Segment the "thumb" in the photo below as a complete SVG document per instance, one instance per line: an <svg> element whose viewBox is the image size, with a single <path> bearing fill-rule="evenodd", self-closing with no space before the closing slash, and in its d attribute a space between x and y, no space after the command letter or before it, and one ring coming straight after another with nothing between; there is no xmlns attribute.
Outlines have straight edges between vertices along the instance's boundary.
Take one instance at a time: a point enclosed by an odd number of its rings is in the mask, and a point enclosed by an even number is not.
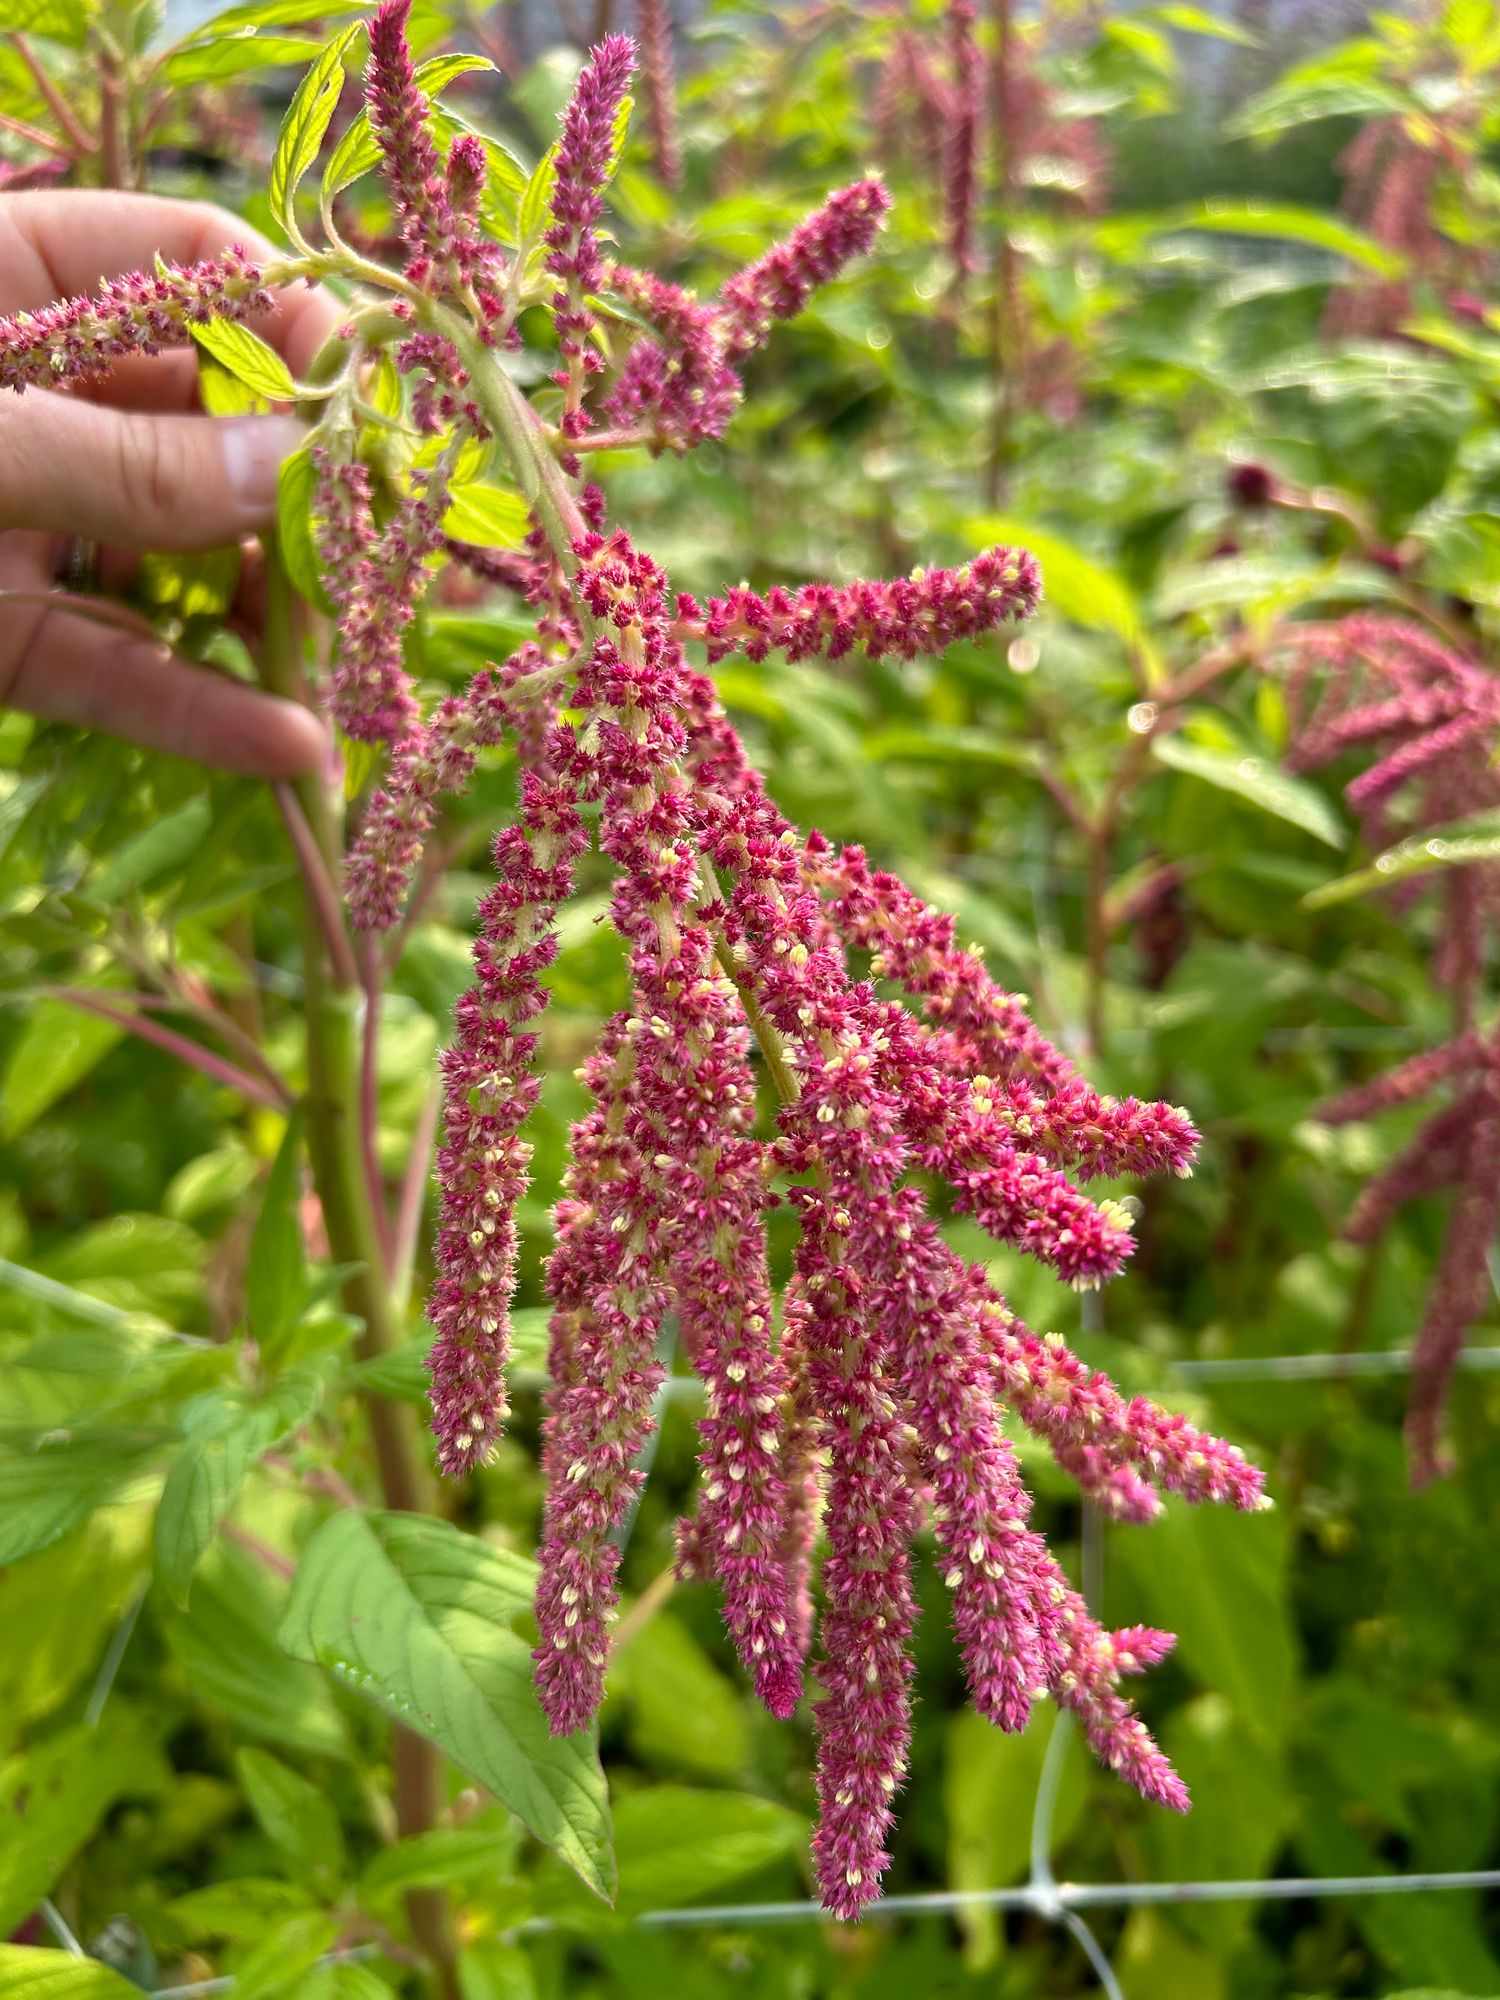
<svg viewBox="0 0 1500 2000"><path fill-rule="evenodd" d="M123 410L55 393L28 395L0 421L0 528L48 529L91 541L145 550L188 551L224 546L265 527L274 519L278 468L305 436L303 426L291 415L215 418Z"/></svg>

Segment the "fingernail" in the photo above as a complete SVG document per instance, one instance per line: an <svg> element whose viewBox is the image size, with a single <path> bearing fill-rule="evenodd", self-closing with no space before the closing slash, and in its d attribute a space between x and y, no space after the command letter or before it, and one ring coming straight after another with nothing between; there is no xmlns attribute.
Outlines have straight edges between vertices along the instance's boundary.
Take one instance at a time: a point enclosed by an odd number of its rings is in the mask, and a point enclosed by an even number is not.
<svg viewBox="0 0 1500 2000"><path fill-rule="evenodd" d="M267 525L274 515L279 470L282 462L300 446L307 432L297 418L285 415L223 419L219 425L226 480L244 515L247 528Z"/></svg>

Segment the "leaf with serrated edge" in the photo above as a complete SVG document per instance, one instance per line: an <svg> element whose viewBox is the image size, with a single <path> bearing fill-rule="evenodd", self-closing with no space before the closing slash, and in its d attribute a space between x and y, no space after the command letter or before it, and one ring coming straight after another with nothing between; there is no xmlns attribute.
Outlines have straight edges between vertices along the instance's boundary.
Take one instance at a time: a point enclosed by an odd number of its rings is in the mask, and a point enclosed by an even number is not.
<svg viewBox="0 0 1500 2000"><path fill-rule="evenodd" d="M298 395L298 387L282 357L249 327L227 320L212 320L205 324L190 327L194 340L241 382L269 401L294 401Z"/></svg>
<svg viewBox="0 0 1500 2000"><path fill-rule="evenodd" d="M342 91L345 56L362 24L353 23L332 39L301 80L282 124L270 172L268 193L271 211L290 234L294 232L292 205L297 185L316 159Z"/></svg>
<svg viewBox="0 0 1500 2000"><path fill-rule="evenodd" d="M536 1565L429 1517L387 1512L336 1514L319 1529L303 1555L278 1638L291 1656L320 1663L347 1687L376 1701L435 1744L509 1809L607 1902L614 1893L614 1868L606 1790L592 1731L552 1738L532 1686L529 1644L509 1627L531 1607Z"/></svg>

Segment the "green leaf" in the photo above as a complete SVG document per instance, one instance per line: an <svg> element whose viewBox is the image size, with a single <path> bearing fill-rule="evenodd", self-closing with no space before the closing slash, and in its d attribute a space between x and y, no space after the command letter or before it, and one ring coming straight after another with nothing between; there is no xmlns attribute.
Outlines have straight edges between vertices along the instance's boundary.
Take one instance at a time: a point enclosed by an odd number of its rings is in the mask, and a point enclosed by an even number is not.
<svg viewBox="0 0 1500 2000"><path fill-rule="evenodd" d="M514 1863L521 1834L512 1819L503 1825L436 1829L401 1841L377 1854L360 1875L359 1891L362 1902L376 1901L414 1888L446 1886L451 1883L504 1876Z"/></svg>
<svg viewBox="0 0 1500 2000"><path fill-rule="evenodd" d="M19 1136L56 1101L72 1090L123 1037L124 1028L59 1000L41 999L31 1008L25 1027L13 1045L0 1092L0 1137L9 1140Z"/></svg>
<svg viewBox="0 0 1500 2000"><path fill-rule="evenodd" d="M1407 107L1398 89L1378 78L1353 75L1298 77L1293 73L1251 99L1227 121L1226 136L1265 141L1299 125L1331 117L1378 118L1399 114Z"/></svg>
<svg viewBox="0 0 1500 2000"><path fill-rule="evenodd" d="M98 0L7 0L4 28L11 33L24 33L43 36L76 48L84 47L91 26L98 16Z"/></svg>
<svg viewBox="0 0 1500 2000"><path fill-rule="evenodd" d="M520 548L532 526L526 502L517 494L489 484L475 482L453 487L450 506L443 524L444 532L451 537L483 547Z"/></svg>
<svg viewBox="0 0 1500 2000"><path fill-rule="evenodd" d="M511 1810L601 1897L610 1898L614 1875L605 1787L592 1732L553 1739L532 1688L530 1646L511 1627L530 1612L536 1565L427 1516L372 1512L335 1515L318 1530L303 1555L279 1638L290 1655L322 1664L345 1685L377 1702L432 1741Z"/></svg>
<svg viewBox="0 0 1500 2000"><path fill-rule="evenodd" d="M236 1425L188 1440L174 1459L156 1508L156 1573L176 1603L186 1604L195 1571L237 1497L249 1468L269 1445L274 1429L263 1410L248 1410Z"/></svg>
<svg viewBox="0 0 1500 2000"><path fill-rule="evenodd" d="M168 1905L170 1917L188 1939L197 1940L224 1938L236 1942L250 1942L264 1935L275 1924L314 1905L312 1897L305 1887L278 1878L237 1876L179 1896Z"/></svg>
<svg viewBox="0 0 1500 2000"><path fill-rule="evenodd" d="M1207 10L1180 0L1170 0L1170 4L1160 5L1147 10L1148 17L1180 31L1232 42L1245 47L1256 48L1263 46L1257 38L1242 26L1220 18Z"/></svg>
<svg viewBox="0 0 1500 2000"><path fill-rule="evenodd" d="M300 392L284 360L269 344L247 326L227 320L211 320L204 324L190 324L190 331L195 341L208 352L231 374L257 395L273 402L295 402Z"/></svg>
<svg viewBox="0 0 1500 2000"><path fill-rule="evenodd" d="M0 1944L0 2000L140 2000L140 1989L98 1961L80 1957L64 1951Z"/></svg>
<svg viewBox="0 0 1500 2000"><path fill-rule="evenodd" d="M163 1773L159 1757L139 1735L134 1725L106 1722L96 1729L84 1724L50 1737L0 1765L0 1925L8 1934L30 1914L38 1898L52 1890L66 1866L118 1797L160 1789Z"/></svg>
<svg viewBox="0 0 1500 2000"><path fill-rule="evenodd" d="M1251 200L1235 201L1217 197L1202 203L1144 215L1138 214L1115 216L1096 228L1093 239L1109 254L1130 255L1157 238L1189 230L1269 238L1324 249L1380 276L1395 277L1405 269L1404 260L1395 252L1333 216L1292 205Z"/></svg>
<svg viewBox="0 0 1500 2000"><path fill-rule="evenodd" d="M200 793L181 807L154 822L123 845L90 881L90 891L100 903L113 903L129 890L139 889L192 856L201 845L211 826L211 813L207 797Z"/></svg>
<svg viewBox="0 0 1500 2000"><path fill-rule="evenodd" d="M1362 896L1436 870L1500 860L1500 813L1488 811L1415 834L1379 855L1370 866L1316 887L1301 898L1302 907L1311 911Z"/></svg>
<svg viewBox="0 0 1500 2000"><path fill-rule="evenodd" d="M303 1993L311 1971L334 1944L341 1930L340 1920L330 1912L317 1910L294 1914L258 1942L238 1964L233 1991L237 2000L284 2000L285 1996Z"/></svg>
<svg viewBox="0 0 1500 2000"><path fill-rule="evenodd" d="M12 1563L0 1571L0 1630L25 1634L25 1645L9 1645L0 1652L0 1756L62 1706L81 1682L94 1677L109 1636L140 1583L145 1525L139 1510L107 1509L92 1516L77 1533L49 1547L38 1559Z"/></svg>
<svg viewBox="0 0 1500 2000"><path fill-rule="evenodd" d="M362 107L339 141L325 171L322 184L322 199L326 203L361 176L379 165L382 151L370 125L368 107ZM436 96L458 76L477 70L494 70L494 64L479 55L451 53L432 57L415 68L415 83L430 99Z"/></svg>
<svg viewBox="0 0 1500 2000"><path fill-rule="evenodd" d="M530 177L520 201L517 220L519 247L523 250L539 237L548 217L556 175L556 165L559 148L555 143L543 155Z"/></svg>
<svg viewBox="0 0 1500 2000"><path fill-rule="evenodd" d="M164 1630L194 1694L212 1710L220 1711L234 1724L258 1738L290 1749L342 1758L349 1757L348 1736L324 1678L307 1665L286 1656L272 1637L281 1609L279 1595L263 1572L246 1556L220 1541L215 1544L194 1582L192 1617L168 1609L161 1618Z"/></svg>
<svg viewBox="0 0 1500 2000"><path fill-rule="evenodd" d="M304 445L282 462L278 476L277 509L277 549L289 580L304 600L329 616L334 608L322 581L321 562L312 530L313 500L318 476L309 448Z"/></svg>
<svg viewBox="0 0 1500 2000"><path fill-rule="evenodd" d="M1198 778L1249 803L1333 847L1343 847L1348 833L1334 808L1314 786L1281 770L1275 763L1263 757L1190 743L1177 736L1158 736L1152 745L1157 760L1170 768Z"/></svg>
<svg viewBox="0 0 1500 2000"><path fill-rule="evenodd" d="M42 1443L28 1450L0 1450L0 1567L37 1553L76 1529L133 1477L150 1448L135 1437L112 1432L85 1432L76 1437Z"/></svg>
<svg viewBox="0 0 1500 2000"><path fill-rule="evenodd" d="M668 1784L630 1793L615 1808L615 1833L620 1875L620 1913L681 1905L724 1894L738 1881L805 1852L807 1825L801 1816L776 1802L749 1794L698 1789Z"/></svg>
<svg viewBox="0 0 1500 2000"><path fill-rule="evenodd" d="M288 1123L270 1174L251 1241L246 1281L247 1314L251 1333L264 1353L274 1353L295 1323L306 1298L305 1252L298 1211L301 1129L300 1117L293 1116Z"/></svg>
<svg viewBox="0 0 1500 2000"><path fill-rule="evenodd" d="M162 65L161 77L176 87L223 80L280 66L305 63L318 54L320 42L304 37L262 35L248 28L208 41L198 42L173 52Z"/></svg>
<svg viewBox="0 0 1500 2000"><path fill-rule="evenodd" d="M344 86L344 59L362 24L352 23L329 42L301 80L282 125L270 171L269 196L271 211L286 232L296 240L293 204L297 185L316 159Z"/></svg>
<svg viewBox="0 0 1500 2000"><path fill-rule="evenodd" d="M717 1669L680 1620L660 1613L646 1622L610 1661L608 1700L627 1704L629 1747L647 1769L731 1786L743 1780L751 1766L750 1739L743 1699L735 1685Z"/></svg>
<svg viewBox="0 0 1500 2000"><path fill-rule="evenodd" d="M337 1811L324 1790L265 1751L247 1747L237 1752L236 1767L251 1807L265 1832L284 1852L300 1875L327 1873L341 1880L345 1865L344 1844Z"/></svg>

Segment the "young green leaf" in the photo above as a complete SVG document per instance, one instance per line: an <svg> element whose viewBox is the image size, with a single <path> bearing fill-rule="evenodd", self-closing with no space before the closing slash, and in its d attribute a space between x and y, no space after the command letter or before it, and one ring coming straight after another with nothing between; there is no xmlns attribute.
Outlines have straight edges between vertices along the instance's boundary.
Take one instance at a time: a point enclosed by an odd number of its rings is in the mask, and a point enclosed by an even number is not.
<svg viewBox="0 0 1500 2000"><path fill-rule="evenodd" d="M175 811L167 814L124 843L90 881L91 893L102 903L115 903L128 891L139 889L193 855L210 831L211 813L208 798L200 792Z"/></svg>
<svg viewBox="0 0 1500 2000"><path fill-rule="evenodd" d="M193 1431L174 1459L158 1505L155 1523L155 1562L162 1584L177 1603L185 1605L194 1572L234 1502L251 1466L289 1426L280 1409L261 1403L223 1412L219 1421ZM221 1406L220 1398L203 1399Z"/></svg>
<svg viewBox="0 0 1500 2000"><path fill-rule="evenodd" d="M37 1899L50 1891L72 1858L119 1797L159 1790L166 1776L159 1757L134 1721L108 1716L98 1729L81 1724L46 1737L0 1765L0 1927L7 1935L34 1910Z"/></svg>
<svg viewBox="0 0 1500 2000"><path fill-rule="evenodd" d="M91 26L100 14L98 0L8 0L3 27L11 33L24 33L45 37L75 48L85 47Z"/></svg>
<svg viewBox="0 0 1500 2000"><path fill-rule="evenodd" d="M334 609L322 582L321 563L312 532L312 508L317 476L309 448L304 445L282 462L278 476L277 549L289 580L304 600L328 616Z"/></svg>
<svg viewBox="0 0 1500 2000"><path fill-rule="evenodd" d="M276 67L304 63L319 53L320 43L309 38L257 34L254 29L246 28L210 41L200 41L174 51L161 66L162 80L177 87L228 80L237 76L255 74Z"/></svg>
<svg viewBox="0 0 1500 2000"><path fill-rule="evenodd" d="M351 1755L346 1731L325 1678L308 1665L289 1658L272 1637L280 1611L280 1594L252 1560L221 1540L214 1545L194 1582L191 1616L165 1605L158 1615L165 1635L193 1694L211 1712L225 1717L240 1731L289 1750L344 1759Z"/></svg>
<svg viewBox="0 0 1500 2000"><path fill-rule="evenodd" d="M302 78L283 122L271 166L268 189L271 212L293 240L298 240L293 207L297 185L316 159L342 91L345 57L362 24L352 23L329 42Z"/></svg>
<svg viewBox="0 0 1500 2000"><path fill-rule="evenodd" d="M189 326L194 340L243 384L268 401L293 402L301 392L283 358L265 341L249 327L233 321L216 319Z"/></svg>
<svg viewBox="0 0 1500 2000"><path fill-rule="evenodd" d="M544 154L531 174L519 204L517 223L519 248L524 251L538 238L546 222L556 177L556 165L559 148L555 143Z"/></svg>
<svg viewBox="0 0 1500 2000"><path fill-rule="evenodd" d="M252 1238L246 1279L247 1313L251 1332L263 1352L273 1352L286 1336L301 1311L306 1295L306 1270L303 1238L297 1211L301 1149L300 1121L295 1117L289 1121L270 1174Z"/></svg>
<svg viewBox="0 0 1500 2000"><path fill-rule="evenodd" d="M150 1447L131 1433L82 1431L75 1435L21 1449L11 1446L0 1452L0 1567L37 1553L75 1529L113 1496L140 1467Z"/></svg>
<svg viewBox="0 0 1500 2000"><path fill-rule="evenodd" d="M530 511L520 495L489 484L476 482L453 487L450 507L443 524L445 533L456 539L484 547L517 548L522 546L531 527Z"/></svg>
<svg viewBox="0 0 1500 2000"><path fill-rule="evenodd" d="M1367 867L1316 887L1301 898L1302 908L1316 910L1381 890L1431 871L1500 860L1500 814L1489 811L1412 836L1382 853Z"/></svg>
<svg viewBox="0 0 1500 2000"><path fill-rule="evenodd" d="M236 1766L252 1809L265 1832L287 1856L299 1874L330 1874L340 1879L345 1866L344 1845L337 1812L325 1791L266 1751L247 1747L238 1751Z"/></svg>
<svg viewBox="0 0 1500 2000"><path fill-rule="evenodd" d="M12 1046L0 1092L0 1138L15 1139L57 1100L73 1089L122 1038L125 1031L114 1023L74 1007L62 1000L42 999L31 1008L24 1028Z"/></svg>
<svg viewBox="0 0 1500 2000"><path fill-rule="evenodd" d="M292 1657L320 1663L348 1688L377 1701L413 1729L426 1736L512 1811L598 1895L608 1900L613 1893L614 1870L605 1787L592 1732L553 1739L533 1691L529 1643L510 1628L531 1610L536 1565L433 1518L385 1512L335 1514L318 1530L303 1555L279 1637Z"/></svg>

